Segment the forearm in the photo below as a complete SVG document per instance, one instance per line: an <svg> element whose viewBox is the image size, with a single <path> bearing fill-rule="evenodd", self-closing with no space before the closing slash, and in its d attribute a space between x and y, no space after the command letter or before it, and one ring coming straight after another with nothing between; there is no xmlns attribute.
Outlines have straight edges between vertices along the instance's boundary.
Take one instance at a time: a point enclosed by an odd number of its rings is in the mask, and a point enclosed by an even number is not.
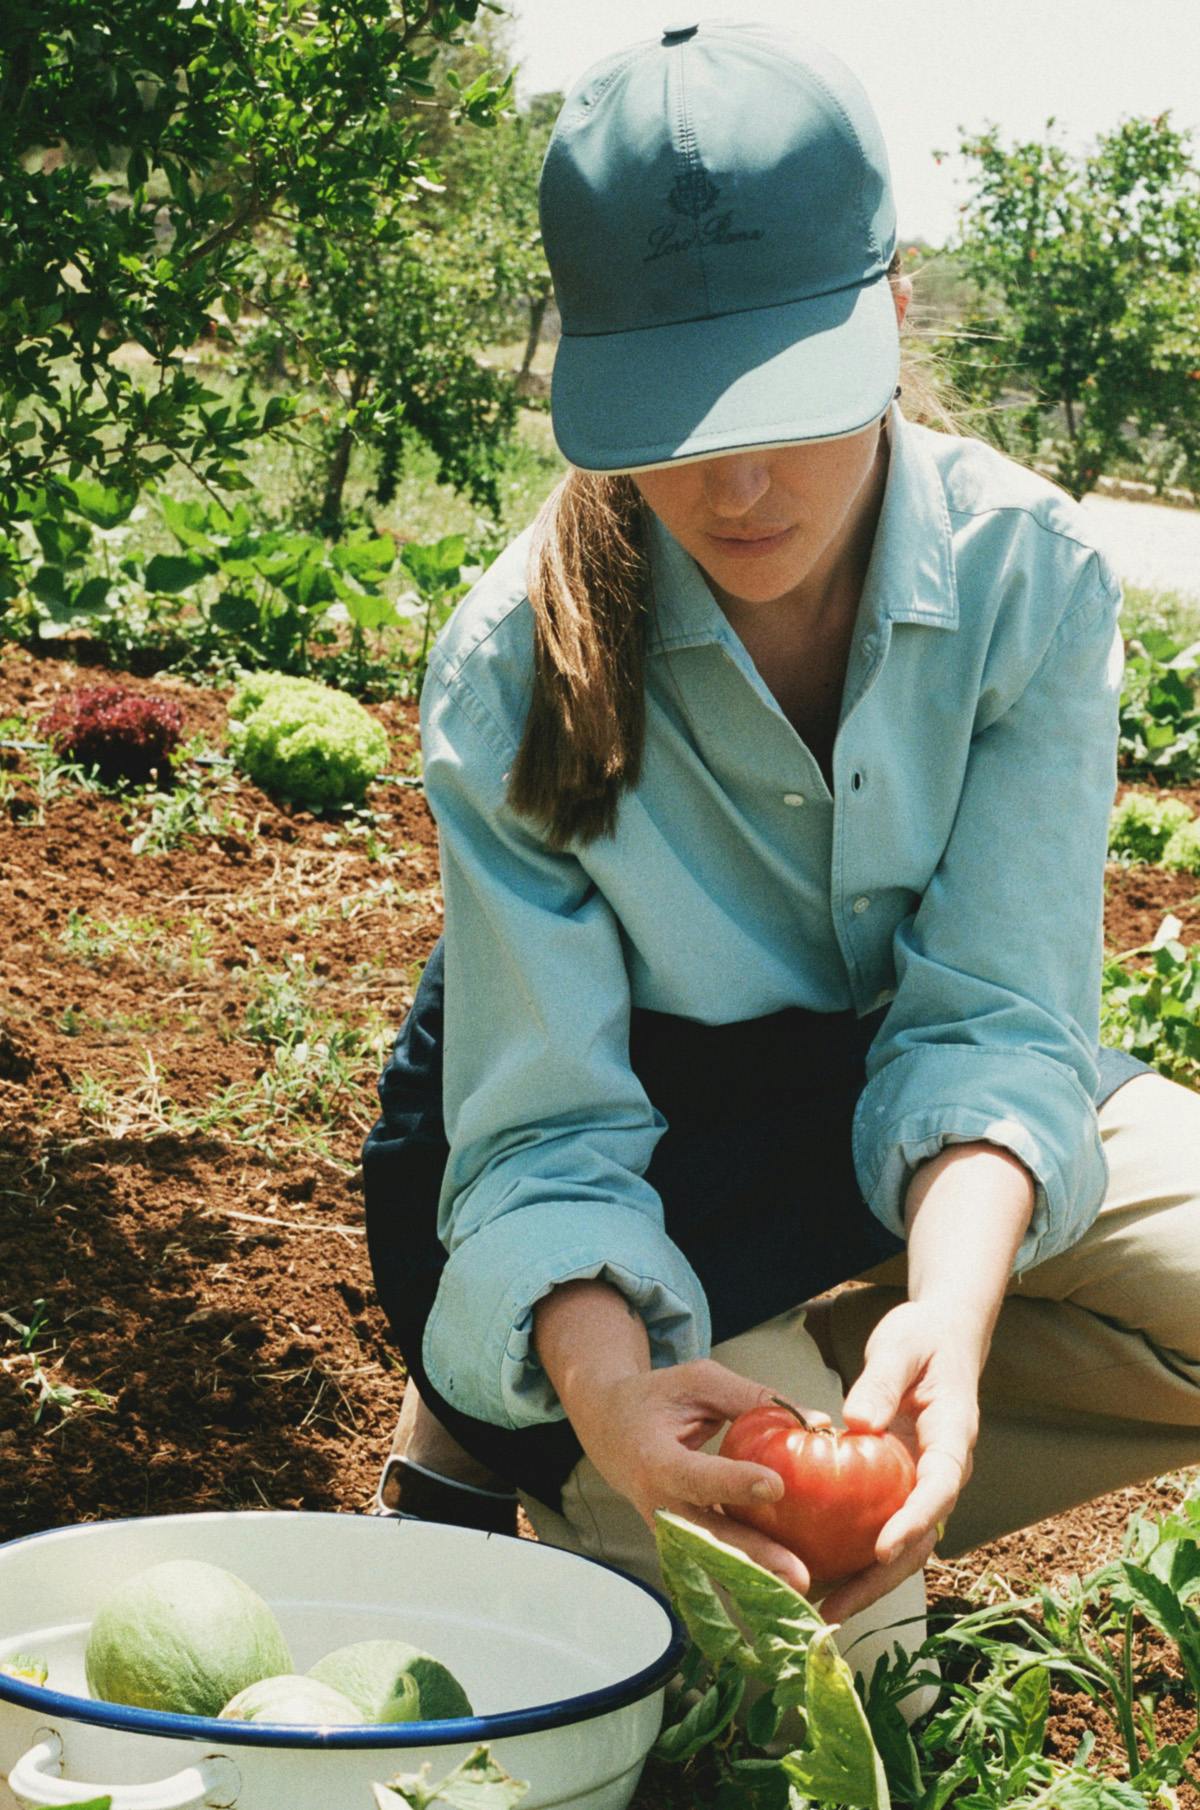
<svg viewBox="0 0 1200 1810"><path fill-rule="evenodd" d="M537 1355L569 1418L574 1422L585 1398L601 1385L650 1370L650 1341L642 1318L618 1289L603 1281L583 1280L561 1284L534 1307L534 1343Z"/></svg>
<svg viewBox="0 0 1200 1810"><path fill-rule="evenodd" d="M955 1321L978 1330L981 1368L1017 1252L1033 1213L1035 1183L1024 1165L1007 1151L987 1142L949 1145L917 1170L907 1190L905 1211L910 1299L946 1312Z"/></svg>

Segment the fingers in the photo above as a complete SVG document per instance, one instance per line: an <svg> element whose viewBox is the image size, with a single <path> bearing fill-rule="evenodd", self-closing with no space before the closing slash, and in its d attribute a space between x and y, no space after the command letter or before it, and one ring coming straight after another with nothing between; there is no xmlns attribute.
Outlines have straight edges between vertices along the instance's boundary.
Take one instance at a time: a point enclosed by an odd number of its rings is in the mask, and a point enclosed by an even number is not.
<svg viewBox="0 0 1200 1810"><path fill-rule="evenodd" d="M969 1455L962 1461L956 1453L939 1448L923 1450L918 1461L917 1480L907 1499L881 1530L876 1549L877 1559L886 1564L898 1559L905 1551L923 1542L928 1534L948 1518L970 1473L971 1463Z"/></svg>
<svg viewBox="0 0 1200 1810"><path fill-rule="evenodd" d="M662 1506L701 1527L725 1543L736 1547L757 1563L802 1595L808 1596L811 1588L810 1574L800 1560L786 1548L781 1546L759 1530L738 1522L716 1510L698 1507L685 1501L665 1502Z"/></svg>
<svg viewBox="0 0 1200 1810"><path fill-rule="evenodd" d="M677 1452L663 1478L672 1495L696 1507L711 1508L726 1504L733 1506L776 1503L784 1493L783 1478L767 1466L677 1448Z"/></svg>

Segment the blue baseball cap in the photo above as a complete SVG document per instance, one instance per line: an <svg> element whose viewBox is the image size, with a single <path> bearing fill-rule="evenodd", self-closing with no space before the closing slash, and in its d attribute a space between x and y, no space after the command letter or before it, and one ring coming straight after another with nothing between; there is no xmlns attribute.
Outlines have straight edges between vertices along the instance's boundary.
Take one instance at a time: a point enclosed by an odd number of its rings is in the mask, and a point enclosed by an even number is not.
<svg viewBox="0 0 1200 1810"><path fill-rule="evenodd" d="M719 21L675 25L592 66L568 94L550 139L540 178L540 221L563 327L552 379L552 419L557 442L570 463L594 471L630 471L749 447L838 438L861 430L885 413L898 381L899 335L887 270L895 248L895 213L886 151L876 117L857 78L830 52L782 27Z"/></svg>

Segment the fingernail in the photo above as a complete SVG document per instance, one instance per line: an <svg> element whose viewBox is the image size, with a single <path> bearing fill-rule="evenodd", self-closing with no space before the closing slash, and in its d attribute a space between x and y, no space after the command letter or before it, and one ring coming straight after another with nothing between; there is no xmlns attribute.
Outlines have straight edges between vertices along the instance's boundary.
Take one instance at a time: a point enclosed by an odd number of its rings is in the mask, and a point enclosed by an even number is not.
<svg viewBox="0 0 1200 1810"><path fill-rule="evenodd" d="M755 1500L768 1503L777 1501L778 1491L777 1486L764 1479L758 1479L751 1487L751 1495Z"/></svg>

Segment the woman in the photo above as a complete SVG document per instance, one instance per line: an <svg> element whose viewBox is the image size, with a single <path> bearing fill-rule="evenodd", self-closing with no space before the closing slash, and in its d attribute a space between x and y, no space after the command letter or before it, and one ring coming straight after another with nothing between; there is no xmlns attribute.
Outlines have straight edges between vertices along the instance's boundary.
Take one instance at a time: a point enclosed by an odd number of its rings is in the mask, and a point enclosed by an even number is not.
<svg viewBox="0 0 1200 1810"><path fill-rule="evenodd" d="M651 1519L665 1505L720 1533L804 1591L811 1582L798 1558L721 1511L781 1488L771 1471L714 1455L724 1422L773 1391L861 1427L899 1430L918 1455L916 1487L880 1535L874 1565L824 1597L826 1617L920 1615L920 1572L943 1530L951 1553L1140 1477L1200 1460L1200 1107L1194 1094L1097 1045L1103 885L1121 667L1118 587L1079 510L1057 490L980 443L913 425L898 407L899 334L912 286L899 275L887 158L869 104L851 73L819 47L768 26L709 24L672 29L589 70L565 102L542 171L543 233L564 324L552 388L555 433L572 469L539 517L462 603L435 650L421 706L426 787L441 835L446 930L380 1087L384 1112L364 1151L371 1258L412 1379L383 1501L400 1512L506 1526L518 1490L540 1535L656 1576Z"/></svg>

